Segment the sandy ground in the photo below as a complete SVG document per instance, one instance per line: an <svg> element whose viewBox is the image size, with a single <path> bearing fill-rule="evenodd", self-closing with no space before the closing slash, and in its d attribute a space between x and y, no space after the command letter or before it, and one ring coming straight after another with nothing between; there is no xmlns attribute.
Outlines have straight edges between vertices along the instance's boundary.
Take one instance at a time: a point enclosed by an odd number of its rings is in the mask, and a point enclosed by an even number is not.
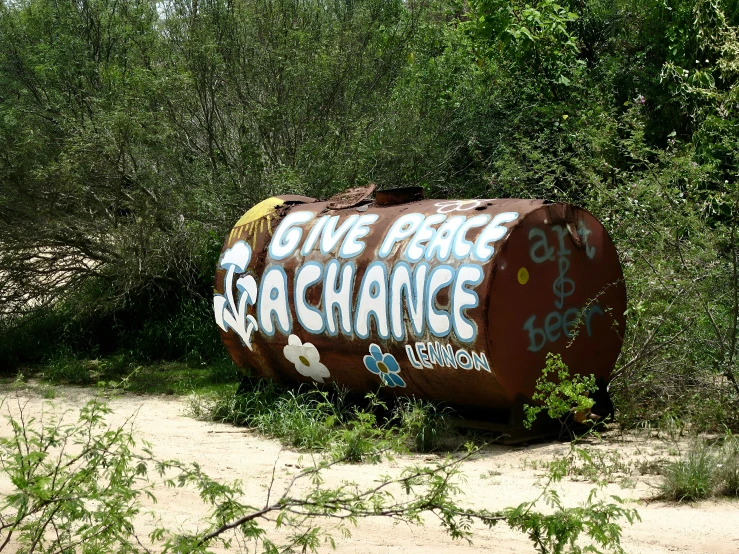
<svg viewBox="0 0 739 554"><path fill-rule="evenodd" d="M602 456L607 467L613 468L612 483L607 486L606 493L620 496L639 512L642 521L630 526L625 523L622 543L625 551L633 554L692 553L739 554L739 502L730 500L704 501L689 505L680 505L653 500L658 477L645 471L654 463L674 458L681 445L644 434L637 436L610 436L605 441L587 446L594 454ZM282 448L278 442L266 439L248 430L195 420L185 415L186 401L181 398L126 395L110 398L109 405L115 411L109 419L112 425L121 424L133 416L137 436L151 443L157 458L198 462L211 477L226 481L241 479L250 504L262 506L274 466L277 478L275 489L281 489L296 471L311 464L310 456ZM548 443L524 447L489 446L464 464L463 505L491 510L517 505L538 496L546 462L566 454L570 448L568 444ZM401 552L405 554L428 553L534 553L535 549L524 535L501 526L490 529L481 526L475 529L472 544L451 540L440 526L430 519L421 527L394 523L386 518L362 519L349 538L336 535L336 552L381 554ZM349 480L364 485L372 485L383 475L396 475L410 465L438 461L439 457L432 455L406 455L375 465L336 465L324 475L327 486ZM172 527L196 528L205 512L196 494L190 491L160 487L155 492L159 502L152 508ZM96 391L90 389L58 388L54 400L44 400L34 388L14 392L29 412L76 410ZM556 487L565 505L574 506L584 501L595 486L581 475L572 475ZM2 410L16 409L18 404L13 396ZM0 434L8 435L8 423L1 421ZM0 478L0 493L7 491L8 482ZM328 544L322 551L331 552Z"/></svg>

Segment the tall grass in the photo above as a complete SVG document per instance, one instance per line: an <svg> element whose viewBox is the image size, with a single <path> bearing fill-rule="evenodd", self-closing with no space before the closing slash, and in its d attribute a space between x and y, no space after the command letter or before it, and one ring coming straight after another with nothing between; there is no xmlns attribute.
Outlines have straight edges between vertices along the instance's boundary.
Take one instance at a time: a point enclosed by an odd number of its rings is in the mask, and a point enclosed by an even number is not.
<svg viewBox="0 0 739 554"><path fill-rule="evenodd" d="M224 422L250 427L261 433L278 439L290 446L302 449L329 451L337 458L352 462L377 461L383 451L413 450L427 452L437 447L440 439L448 427L446 423L446 411L430 403L411 399L400 400L392 411L377 395L369 394L361 404L348 400L346 391L340 389L326 390L304 387L297 390L285 389L270 381L257 380L247 387L225 389L209 395L190 395L187 409L192 416L206 420Z"/></svg>
<svg viewBox="0 0 739 554"><path fill-rule="evenodd" d="M720 496L739 497L739 441L734 435L729 434L719 443L710 444L704 441L695 443L684 458L668 465L664 469L660 490L662 497L679 502L690 502L714 496Z"/></svg>
<svg viewBox="0 0 739 554"><path fill-rule="evenodd" d="M732 434L729 434L723 445L720 461L717 469L718 489L719 494L730 497L739 498L739 439Z"/></svg>
<svg viewBox="0 0 739 554"><path fill-rule="evenodd" d="M237 391L236 387L219 391L211 395L191 395L188 400L188 407L190 414L201 419L224 422L253 428L264 434L279 438L291 446L299 448L316 449L325 448L332 441L334 422L344 420L344 415L341 402L330 402L327 393L314 389L285 390L270 381L259 380L250 389Z"/></svg>
<svg viewBox="0 0 739 554"><path fill-rule="evenodd" d="M441 407L434 403L413 398L400 398L396 407L395 413L399 425L406 435L409 447L418 452L430 452L439 448L443 439L449 436L451 432L451 428L448 417L451 413L451 409L447 407Z"/></svg>

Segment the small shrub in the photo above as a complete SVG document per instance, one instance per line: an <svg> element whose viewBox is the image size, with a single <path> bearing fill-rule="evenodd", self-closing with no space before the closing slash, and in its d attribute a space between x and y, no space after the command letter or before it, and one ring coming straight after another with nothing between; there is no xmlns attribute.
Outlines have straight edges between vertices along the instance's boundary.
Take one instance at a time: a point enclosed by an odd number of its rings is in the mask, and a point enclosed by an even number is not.
<svg viewBox="0 0 739 554"><path fill-rule="evenodd" d="M76 357L67 351L63 351L54 356L45 366L43 372L44 380L56 384L64 384L87 385L95 382L94 373L96 369L96 365L95 361L81 360Z"/></svg>
<svg viewBox="0 0 739 554"><path fill-rule="evenodd" d="M150 309L140 328L136 330L134 322L130 324L131 329L125 329L125 336L121 337L121 346L129 349L137 360L157 360L214 361L223 357L223 346L217 331L212 321L212 302L210 298L192 298L186 297L168 307L168 311L162 314Z"/></svg>
<svg viewBox="0 0 739 554"><path fill-rule="evenodd" d="M417 440L417 433L426 433L426 437L432 436L428 425L409 425L402 415L400 428L382 422L378 414L387 413L387 406L374 394L366 395L367 405L352 405L346 401L346 392L339 390L329 391L305 387L295 390L285 389L270 381L260 379L253 382L250 386L230 389L209 395L192 395L189 399L189 414L200 419L224 422L251 427L266 435L274 437L293 447L312 450L330 450L334 458L354 463L379 461L382 451L399 450L411 431L416 433L413 440Z"/></svg>
<svg viewBox="0 0 739 554"><path fill-rule="evenodd" d="M13 483L13 489L0 500L0 550L9 545L11 536L24 552L77 552L80 544L84 544L84 552L134 552L134 543L131 539L134 518L141 512L140 496L150 494L150 483L147 478L147 467L135 453L137 445L129 426L117 429L106 426L105 417L111 413L109 407L92 400L81 409L77 422L69 423L58 417L36 419L23 414L23 405L18 417L6 417L10 437L0 437L0 464L4 478Z"/></svg>
<svg viewBox="0 0 739 554"><path fill-rule="evenodd" d="M723 496L735 497L739 497L739 441L734 435L729 434L725 441L721 452L720 459L717 469L718 493Z"/></svg>
<svg viewBox="0 0 739 554"><path fill-rule="evenodd" d="M335 425L344 419L341 406L331 402L326 392L315 389L300 388L296 391L284 389L269 380L258 380L251 388L230 389L211 395L192 395L189 400L189 410L190 414L201 419L224 422L255 428L262 433L278 438L293 447L311 449L326 449L335 439Z"/></svg>
<svg viewBox="0 0 739 554"><path fill-rule="evenodd" d="M663 471L662 463L658 461L652 460L642 460L635 466L640 475L661 475Z"/></svg>
<svg viewBox="0 0 739 554"><path fill-rule="evenodd" d="M347 423L345 427L337 432L333 448L333 458L351 463L377 463L381 460L383 451L398 449L398 440L392 430L379 425L374 413L355 408L353 416Z"/></svg>
<svg viewBox="0 0 739 554"><path fill-rule="evenodd" d="M574 479L581 479L596 483L612 483L618 481L623 482L632 472L630 464L622 460L619 451L603 451L595 449L573 448L572 462L567 473Z"/></svg>
<svg viewBox="0 0 739 554"><path fill-rule="evenodd" d="M668 464L663 471L663 481L660 488L663 497L678 501L692 501L712 496L739 497L739 441L730 431L723 439L712 444L708 444L704 442L697 443L690 451L685 459Z"/></svg>
<svg viewBox="0 0 739 554"><path fill-rule="evenodd" d="M560 355L549 352L547 355L545 368L536 383L536 390L531 399L539 404L531 405L524 405L525 418L524 425L530 429L540 412L545 411L550 418L559 421L564 427L567 417L572 413L580 413L589 412L595 403L588 395L597 390L594 375L587 377L579 374L571 375L568 367L563 361Z"/></svg>
<svg viewBox="0 0 739 554"><path fill-rule="evenodd" d="M706 498L713 493L718 463L715 455L705 444L699 444L690 451L685 459L668 464L663 471L663 478L660 488L663 497L680 502L688 502Z"/></svg>
<svg viewBox="0 0 739 554"><path fill-rule="evenodd" d="M403 398L398 401L396 413L400 420L400 432L407 437L411 449L420 452L430 452L438 448L442 438L450 432L448 417L450 411L447 407L442 408L431 402L408 398Z"/></svg>
<svg viewBox="0 0 739 554"><path fill-rule="evenodd" d="M298 448L318 449L326 447L331 441L333 434L333 425L329 418L335 415L333 407L319 391L299 391L289 391L278 398L272 409L259 415L255 420L256 426L262 431L284 439L292 446Z"/></svg>

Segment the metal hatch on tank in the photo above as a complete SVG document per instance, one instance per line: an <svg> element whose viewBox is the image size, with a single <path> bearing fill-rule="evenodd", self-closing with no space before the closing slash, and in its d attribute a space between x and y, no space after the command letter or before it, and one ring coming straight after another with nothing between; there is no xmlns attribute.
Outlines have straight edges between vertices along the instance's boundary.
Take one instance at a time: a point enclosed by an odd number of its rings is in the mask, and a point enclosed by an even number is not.
<svg viewBox="0 0 739 554"><path fill-rule="evenodd" d="M443 402L482 414L510 413L531 396L548 352L558 352L573 372L594 376L606 384L622 344L626 295L618 253L604 228L588 211L572 205L535 200L506 199L424 200L420 188L378 192L372 201L371 189L353 189L326 202L302 196L276 196L255 205L236 224L226 239L217 269L214 296L215 317L228 352L238 366L286 384L334 382L357 392L384 390L390 393Z"/></svg>

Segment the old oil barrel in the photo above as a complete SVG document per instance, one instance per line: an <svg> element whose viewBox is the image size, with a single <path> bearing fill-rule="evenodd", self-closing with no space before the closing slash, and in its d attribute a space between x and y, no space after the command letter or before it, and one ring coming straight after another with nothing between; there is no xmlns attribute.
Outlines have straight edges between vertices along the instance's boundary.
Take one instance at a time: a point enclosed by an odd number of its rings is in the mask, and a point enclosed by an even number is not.
<svg viewBox="0 0 739 554"><path fill-rule="evenodd" d="M214 298L215 317L228 352L238 366L283 383L334 382L357 392L382 390L479 410L507 410L531 396L548 352L559 352L572 371L608 380L622 344L626 295L618 254L604 227L587 211L573 205L535 200L415 200L416 195L378 193L375 201L349 195L347 201L324 202L301 196L280 196L267 199L249 210L235 225L225 242L217 270Z"/></svg>

